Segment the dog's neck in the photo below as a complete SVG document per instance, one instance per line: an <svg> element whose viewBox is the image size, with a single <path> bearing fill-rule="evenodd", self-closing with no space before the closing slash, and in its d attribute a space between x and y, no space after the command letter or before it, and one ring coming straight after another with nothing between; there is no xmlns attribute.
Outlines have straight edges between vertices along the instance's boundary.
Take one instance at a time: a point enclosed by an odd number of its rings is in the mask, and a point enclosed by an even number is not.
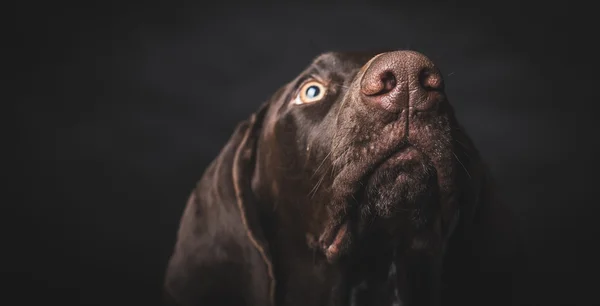
<svg viewBox="0 0 600 306"><path fill-rule="evenodd" d="M275 269L277 305L300 305L293 301L303 301L303 305L340 305L339 299L344 295L341 293L348 290L344 282L347 269L342 263L328 263L321 252L311 247L306 234L299 227L294 225L299 217L288 210L294 205L302 205L303 203L289 203L282 194L278 193L281 187L278 180L270 177L269 173L263 172L259 161L256 168L252 182L252 187L260 212L261 223L267 240Z"/></svg>
<svg viewBox="0 0 600 306"><path fill-rule="evenodd" d="M285 224L286 220L282 218L277 209L284 208L287 203L279 203L265 202L259 203L263 211L261 215L265 233L269 242L270 251L275 269L276 284L276 299L278 304L285 305L299 305L294 301L303 301L307 304L324 305L372 305L374 299L384 300L394 299L397 290L396 281L397 275L394 263L394 256L391 249L378 251L368 248L378 254L362 254L370 258L355 258L350 261L346 258L338 262L332 263L327 262L320 250L312 248L306 236L298 238L298 233ZM396 305L388 303L384 305Z"/></svg>

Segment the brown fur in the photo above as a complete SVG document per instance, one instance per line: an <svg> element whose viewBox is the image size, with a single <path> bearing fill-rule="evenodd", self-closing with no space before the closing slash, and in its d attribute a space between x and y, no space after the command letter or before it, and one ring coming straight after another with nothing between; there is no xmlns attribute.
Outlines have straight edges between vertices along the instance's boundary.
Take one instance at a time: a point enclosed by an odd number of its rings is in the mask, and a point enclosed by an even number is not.
<svg viewBox="0 0 600 306"><path fill-rule="evenodd" d="M282 87L248 120L240 124L218 157L209 167L191 197L182 218L176 246L168 267L165 285L167 297L177 305L392 305L401 301L406 305L433 305L467 301L478 267L470 256L478 251L473 226L482 220L480 206L490 193L488 173L474 145L457 121L444 93L441 75L428 59L415 52L392 53L328 53L321 55L294 80ZM304 105L292 105L291 101L308 76L328 86L324 100ZM436 77L428 81L437 90L425 91L415 89L422 76L414 71L424 66ZM394 72L397 80L388 87L376 87L377 75L384 68ZM386 95L371 97L360 93L367 85L371 91L390 90Z"/></svg>

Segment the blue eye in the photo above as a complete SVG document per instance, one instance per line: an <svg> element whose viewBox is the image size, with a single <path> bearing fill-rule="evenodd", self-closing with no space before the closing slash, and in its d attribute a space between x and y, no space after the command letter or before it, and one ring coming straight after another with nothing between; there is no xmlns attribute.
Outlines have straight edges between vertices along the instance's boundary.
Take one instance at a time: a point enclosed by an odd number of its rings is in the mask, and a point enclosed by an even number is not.
<svg viewBox="0 0 600 306"><path fill-rule="evenodd" d="M310 99L312 99L318 96L320 92L320 88L314 85L312 85L306 89L305 96Z"/></svg>
<svg viewBox="0 0 600 306"><path fill-rule="evenodd" d="M311 80L303 85L298 95L294 101L295 104L299 104L310 103L315 102L321 100L325 96L326 88L323 84L315 80Z"/></svg>

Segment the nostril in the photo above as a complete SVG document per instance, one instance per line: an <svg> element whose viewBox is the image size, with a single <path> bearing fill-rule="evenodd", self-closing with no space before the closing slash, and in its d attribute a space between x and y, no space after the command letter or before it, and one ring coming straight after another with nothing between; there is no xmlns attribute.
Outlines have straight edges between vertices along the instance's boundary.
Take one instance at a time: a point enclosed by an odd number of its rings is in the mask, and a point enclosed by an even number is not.
<svg viewBox="0 0 600 306"><path fill-rule="evenodd" d="M388 92L392 90L396 85L396 79L393 73L388 71L382 75L381 80L384 85L383 93L384 92Z"/></svg>
<svg viewBox="0 0 600 306"><path fill-rule="evenodd" d="M443 85L443 81L439 73L436 72L429 68L424 68L426 69L421 70L419 77L419 81L422 87L426 89L435 90L437 90L442 89Z"/></svg>
<svg viewBox="0 0 600 306"><path fill-rule="evenodd" d="M381 95L391 91L396 85L396 78L391 71L385 71L376 76L372 77L368 79L363 82L361 90L367 96L372 96Z"/></svg>

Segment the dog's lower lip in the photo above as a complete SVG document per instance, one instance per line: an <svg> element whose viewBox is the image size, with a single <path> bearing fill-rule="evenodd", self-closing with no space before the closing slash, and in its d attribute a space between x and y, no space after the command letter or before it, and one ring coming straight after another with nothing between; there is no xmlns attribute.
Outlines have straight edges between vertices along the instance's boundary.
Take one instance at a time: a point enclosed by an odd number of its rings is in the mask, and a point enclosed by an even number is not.
<svg viewBox="0 0 600 306"><path fill-rule="evenodd" d="M343 251L343 246L346 241L348 236L349 226L350 221L346 221L338 228L332 241L324 250L325 255L330 262L334 261L342 255Z"/></svg>

